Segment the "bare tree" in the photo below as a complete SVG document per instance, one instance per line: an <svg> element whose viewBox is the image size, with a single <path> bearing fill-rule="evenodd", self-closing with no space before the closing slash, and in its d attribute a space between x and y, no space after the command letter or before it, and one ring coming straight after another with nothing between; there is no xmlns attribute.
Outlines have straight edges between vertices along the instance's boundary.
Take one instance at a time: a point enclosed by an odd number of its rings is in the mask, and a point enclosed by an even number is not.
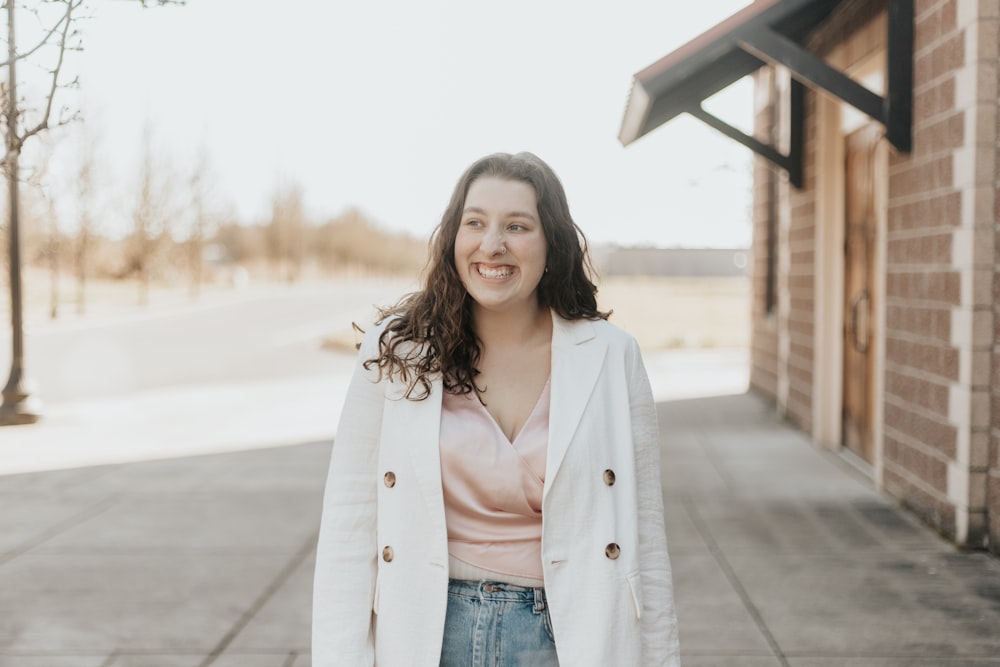
<svg viewBox="0 0 1000 667"><path fill-rule="evenodd" d="M380 228L377 223L357 208L348 208L336 217L315 228L309 245L310 249L328 271L369 272L392 275L417 275L426 260L426 242L403 233L393 233Z"/></svg>
<svg viewBox="0 0 1000 667"><path fill-rule="evenodd" d="M190 275L190 293L193 298L197 298L204 280L204 259L206 242L213 229L215 217L209 210L210 166L207 151L203 146L196 161L189 180L190 204L190 227L186 244L187 265Z"/></svg>
<svg viewBox="0 0 1000 667"><path fill-rule="evenodd" d="M81 48L79 23L85 0L34 0L19 7L35 16L36 38L27 50L19 50L17 44L16 21L19 8L15 0L6 0L7 36L7 60L0 64L7 68L7 81L0 89L5 102L3 111L4 155L2 162L8 186L8 224L12 333L12 356L10 376L3 390L3 402L0 406L0 425L33 423L41 416L37 400L30 396L25 377L22 311L21 252L19 209L19 159L26 141L52 127L68 123L78 116L65 105L53 114L58 90L76 85L76 80L64 82L63 71L67 53ZM29 62L40 69L46 82L33 104L18 96L17 65ZM139 0L143 6L154 4L173 4L175 0Z"/></svg>
<svg viewBox="0 0 1000 667"><path fill-rule="evenodd" d="M92 132L85 132L81 142L76 178L77 222L76 236L73 249L74 269L76 288L76 313L83 315L86 311L86 286L95 234L94 206L95 182L97 174L97 146L98 138Z"/></svg>
<svg viewBox="0 0 1000 667"><path fill-rule="evenodd" d="M132 212L133 228L129 241L129 267L136 275L139 287L138 298L139 305L147 305L149 297L149 289L156 263L165 244L170 241L170 227L173 216L171 197L172 186L169 170L155 161L151 129L147 127L144 131L137 198Z"/></svg>
<svg viewBox="0 0 1000 667"><path fill-rule="evenodd" d="M291 282L298 280L301 276L305 251L305 235L306 225L303 190L297 183L277 188L272 200L272 215L267 230L267 249L269 258L278 278Z"/></svg>
<svg viewBox="0 0 1000 667"><path fill-rule="evenodd" d="M10 375L3 391L3 402L0 406L0 424L34 423L40 417L40 409L37 400L31 397L24 371L24 353L22 312L21 251L19 209L19 159L23 146L28 139L45 131L53 124L65 124L74 118L64 107L54 119L52 111L58 89L66 85L61 78L66 51L79 48L78 34L73 29L75 14L83 4L83 0L67 0L49 3L49 7L61 5L62 11L28 51L18 51L15 28L17 11L14 0L7 0L7 61L3 64L8 70L7 82L2 91L6 102L4 109L5 123L3 167L8 185L8 221L12 331L12 357ZM54 60L48 69L49 81L41 109L29 116L25 103L17 95L17 63L44 52L54 52ZM33 9L41 21L41 4Z"/></svg>
<svg viewBox="0 0 1000 667"><path fill-rule="evenodd" d="M51 136L43 136L37 167L32 170L28 182L37 196L34 217L45 224L45 236L43 253L49 269L50 287L49 315L51 319L57 319L59 314L61 270L61 255L63 251L56 204L55 186L51 173L53 149Z"/></svg>

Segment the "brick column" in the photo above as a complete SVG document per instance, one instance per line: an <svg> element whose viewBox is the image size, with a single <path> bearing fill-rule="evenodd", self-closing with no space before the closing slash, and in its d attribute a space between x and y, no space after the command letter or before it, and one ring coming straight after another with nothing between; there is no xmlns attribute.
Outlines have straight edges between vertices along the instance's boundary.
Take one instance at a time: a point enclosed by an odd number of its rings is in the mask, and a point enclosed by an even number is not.
<svg viewBox="0 0 1000 667"><path fill-rule="evenodd" d="M962 199L960 221L952 236L951 265L960 276L960 300L951 312L951 343L958 355L958 377L950 385L948 418L957 430L955 456L948 464L947 494L956 511L956 542L973 546L987 546L987 474L989 469L994 301L993 297L997 150L997 95L998 31L1000 27L1000 4L975 0L956 0L955 5L955 27L964 40L959 48L964 52L964 65L955 71L955 108L962 113L963 144L954 153L954 184ZM943 20L947 20L951 2L942 5Z"/></svg>
<svg viewBox="0 0 1000 667"><path fill-rule="evenodd" d="M887 240L886 281L885 387L883 429L883 488L950 538L964 541L968 526L967 470L958 465L958 431L968 428L960 407L952 403L961 400L959 354L954 341L966 340L968 336L951 332L953 312L963 304L962 271L953 261L964 254L954 247L969 211L962 186L956 185L956 173L965 170L966 126L965 103L957 102L958 73L966 64L964 31L957 28L957 3L965 0L919 0L916 4L914 58L914 142L911 154L890 154L890 180Z"/></svg>

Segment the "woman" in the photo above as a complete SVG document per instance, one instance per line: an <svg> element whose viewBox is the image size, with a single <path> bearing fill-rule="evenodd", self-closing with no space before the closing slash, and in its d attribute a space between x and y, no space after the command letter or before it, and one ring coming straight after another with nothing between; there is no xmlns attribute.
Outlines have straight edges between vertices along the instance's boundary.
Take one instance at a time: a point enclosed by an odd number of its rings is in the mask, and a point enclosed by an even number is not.
<svg viewBox="0 0 1000 667"><path fill-rule="evenodd" d="M671 576L664 533L656 416L649 384L635 339L609 324L597 307L584 238L571 218L563 187L549 166L530 153L489 155L473 164L459 181L431 243L431 256L423 288L383 313L381 322L366 333L333 447L317 553L313 617L313 664L398 666L557 665L679 665Z"/></svg>

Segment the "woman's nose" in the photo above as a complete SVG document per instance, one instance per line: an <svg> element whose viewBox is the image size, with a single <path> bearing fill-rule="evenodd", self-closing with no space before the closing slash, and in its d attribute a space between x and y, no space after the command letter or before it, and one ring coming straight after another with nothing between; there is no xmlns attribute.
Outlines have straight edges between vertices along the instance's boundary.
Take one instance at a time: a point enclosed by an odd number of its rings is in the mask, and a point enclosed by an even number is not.
<svg viewBox="0 0 1000 667"><path fill-rule="evenodd" d="M481 245L481 249L486 253L490 255L502 254L505 250L504 244L504 240L502 232L498 230L488 230L484 236Z"/></svg>

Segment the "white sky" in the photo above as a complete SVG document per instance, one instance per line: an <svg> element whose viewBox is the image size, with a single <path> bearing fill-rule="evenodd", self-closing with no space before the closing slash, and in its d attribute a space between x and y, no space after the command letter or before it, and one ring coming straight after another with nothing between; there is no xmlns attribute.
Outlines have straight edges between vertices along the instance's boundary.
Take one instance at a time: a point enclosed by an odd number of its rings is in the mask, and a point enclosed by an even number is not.
<svg viewBox="0 0 1000 667"><path fill-rule="evenodd" d="M424 236L435 226L459 175L473 160L489 152L531 150L551 164L564 182L574 216L592 242L670 246L731 246L749 243L749 151L693 119L682 116L626 148L616 140L633 74L745 5L747 0L582 2L569 0L508 0L488 3L468 0L388 0L381 2L334 0L190 0L186 6L143 10L131 2L97 2L94 19L84 24L85 52L73 55L80 70L87 127L99 127L108 180L126 192L135 192L143 126L152 126L157 153L180 169L191 167L199 150L207 150L212 166L215 197L248 223L264 219L278 183L300 183L311 215L321 219L356 205L385 227ZM746 81L724 93L715 112L746 129L752 112L751 89ZM131 205L120 203L112 207L123 220Z"/></svg>

